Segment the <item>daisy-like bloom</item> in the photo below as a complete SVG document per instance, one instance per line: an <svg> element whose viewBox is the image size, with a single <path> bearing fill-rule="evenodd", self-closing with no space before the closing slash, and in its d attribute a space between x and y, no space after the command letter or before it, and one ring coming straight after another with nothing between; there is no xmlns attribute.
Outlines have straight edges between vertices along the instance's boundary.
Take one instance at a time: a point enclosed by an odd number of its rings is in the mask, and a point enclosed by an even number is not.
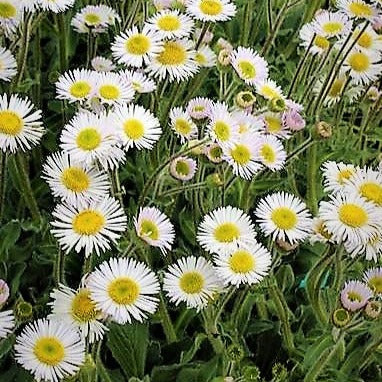
<svg viewBox="0 0 382 382"><path fill-rule="evenodd" d="M100 56L96 56L98 57L94 57L91 61L91 64L93 69L98 72L110 72L116 69L116 67L112 60Z"/></svg>
<svg viewBox="0 0 382 382"><path fill-rule="evenodd" d="M330 193L335 193L340 191L344 189L345 184L354 176L357 170L355 166L351 164L346 164L342 162L327 161L322 165L321 170L323 171L324 185L324 191Z"/></svg>
<svg viewBox="0 0 382 382"><path fill-rule="evenodd" d="M81 33L102 33L106 32L110 22L111 24L115 18L115 11L111 8L104 5L100 5L96 6L92 5L88 5L80 10L72 19L71 24L76 32Z"/></svg>
<svg viewBox="0 0 382 382"><path fill-rule="evenodd" d="M24 151L31 149L39 143L44 132L41 119L41 111L39 110L33 111L34 106L28 98L24 99L21 98L17 95L12 95L8 98L7 94L0 95L0 148L3 152L7 152L8 150L13 153L19 150Z"/></svg>
<svg viewBox="0 0 382 382"><path fill-rule="evenodd" d="M310 237L310 242L313 244L317 242L326 243L331 242L332 238L333 235L328 231L325 225L325 223L322 219L315 217L312 222L312 233Z"/></svg>
<svg viewBox="0 0 382 382"><path fill-rule="evenodd" d="M187 11L191 16L197 20L208 22L215 22L226 21L230 19L235 16L236 12L236 7L233 3L228 0L187 0L186 3Z"/></svg>
<svg viewBox="0 0 382 382"><path fill-rule="evenodd" d="M314 27L319 31L319 35L329 38L335 37L340 39L342 36L346 36L350 33L352 26L352 22L346 14L342 12L330 12L326 10L323 10L315 16L313 23Z"/></svg>
<svg viewBox="0 0 382 382"><path fill-rule="evenodd" d="M330 201L322 201L320 204L319 217L323 219L329 232L333 233L333 239L338 243L345 241L362 244L366 242L376 235L381 228L382 220L382 209L378 208L372 203L357 194L345 194L340 192L330 196Z"/></svg>
<svg viewBox="0 0 382 382"><path fill-rule="evenodd" d="M380 35L375 32L373 28L369 25L364 31L364 25L359 25L352 34L352 38L349 42L349 47L356 40L356 44L355 46L358 50L366 52L371 51L381 52L382 48L382 41Z"/></svg>
<svg viewBox="0 0 382 382"><path fill-rule="evenodd" d="M148 110L141 106L132 104L130 105L123 105L115 109L113 114L114 126L115 131L126 150L135 147L139 150L144 149L152 149L154 145L159 139L162 133L159 120Z"/></svg>
<svg viewBox="0 0 382 382"><path fill-rule="evenodd" d="M319 55L326 53L329 49L331 45L329 38L322 32L320 32L313 22L303 25L299 33L301 41L301 45L307 49L310 47L310 53L314 55L318 54Z"/></svg>
<svg viewBox="0 0 382 382"><path fill-rule="evenodd" d="M195 59L195 54L194 45L192 41L185 39L180 39L176 40L172 40L164 41L163 46L163 50L152 58L147 68L148 73L161 80L167 78L171 82L176 81L178 82L183 81L193 76L199 69Z"/></svg>
<svg viewBox="0 0 382 382"><path fill-rule="evenodd" d="M22 15L23 8L20 0L0 0L0 28L4 30L6 35L10 35L14 33L21 19Z"/></svg>
<svg viewBox="0 0 382 382"><path fill-rule="evenodd" d="M284 166L286 159L287 155L283 145L279 139L274 136L270 135L262 135L259 141L257 146L257 150L258 150L256 154L258 159L262 164L268 168L273 171L277 171L281 170Z"/></svg>
<svg viewBox="0 0 382 382"><path fill-rule="evenodd" d="M187 107L187 111L192 118L197 120L201 120L208 117L209 114L211 110L212 105L212 101L210 99L202 97L198 97L191 99L188 103Z"/></svg>
<svg viewBox="0 0 382 382"><path fill-rule="evenodd" d="M40 5L43 10L47 11L51 11L55 13L58 13L66 11L66 10L74 5L75 0L39 0Z"/></svg>
<svg viewBox="0 0 382 382"><path fill-rule="evenodd" d="M196 172L197 168L197 163L194 159L186 157L179 157L175 159L170 163L170 172L172 176L176 179L183 181L187 181L191 180L194 176Z"/></svg>
<svg viewBox="0 0 382 382"><path fill-rule="evenodd" d="M145 74L138 71L134 71L126 70L120 73L122 79L127 81L133 88L137 93L150 93L156 90L157 86L155 82L150 78L145 75Z"/></svg>
<svg viewBox="0 0 382 382"><path fill-rule="evenodd" d="M223 147L223 158L232 168L234 174L239 176L249 181L262 167L258 162L258 149L259 135L250 133L246 133L241 135L239 139L231 146L227 146Z"/></svg>
<svg viewBox="0 0 382 382"><path fill-rule="evenodd" d="M283 119L283 115L284 114L280 113L267 112L262 116L264 121L265 127L265 132L269 134L273 135L281 139L288 139L290 136L290 132L287 127L284 123Z"/></svg>
<svg viewBox="0 0 382 382"><path fill-rule="evenodd" d="M281 87L277 85L275 81L268 79L265 80L257 83L256 86L256 93L268 100L284 98L284 96Z"/></svg>
<svg viewBox="0 0 382 382"><path fill-rule="evenodd" d="M144 207L146 208L140 209L138 217L134 217L134 224L137 235L143 240L151 246L157 247L161 250L162 254L166 254L167 251L171 250L175 237L174 227L166 215L158 209L154 207Z"/></svg>
<svg viewBox="0 0 382 382"><path fill-rule="evenodd" d="M236 104L241 108L244 109L248 109L252 107L255 103L256 102L256 98L254 94L250 91L241 91L236 95L235 100Z"/></svg>
<svg viewBox="0 0 382 382"><path fill-rule="evenodd" d="M96 168L87 166L84 162L77 162L66 153L54 153L48 158L43 167L43 173L42 178L46 180L50 187L54 196L62 199L62 201L75 206L83 205L92 200L101 200L108 194L111 186L106 173L100 171Z"/></svg>
<svg viewBox="0 0 382 382"><path fill-rule="evenodd" d="M6 311L0 312L0 338L6 338L9 333L11 333L15 326L15 321L14 317L13 312L12 310L8 310Z"/></svg>
<svg viewBox="0 0 382 382"><path fill-rule="evenodd" d="M123 151L119 146L119 140L112 130L112 125L109 117L104 114L97 115L89 112L80 112L64 127L60 139L60 148L78 162L83 162L88 165L92 165L97 161L106 169L112 169L118 167L120 163L124 161L125 155Z"/></svg>
<svg viewBox="0 0 382 382"><path fill-rule="evenodd" d="M8 300L9 294L9 289L8 285L4 280L0 279L0 306L4 304Z"/></svg>
<svg viewBox="0 0 382 382"><path fill-rule="evenodd" d="M113 56L117 61L118 63L136 67L141 67L145 64L148 64L152 57L162 51L162 44L160 36L157 33L146 26L145 25L140 33L137 27L133 26L133 27L117 36L111 47Z"/></svg>
<svg viewBox="0 0 382 382"><path fill-rule="evenodd" d="M49 316L50 320L55 320L69 324L79 328L81 336L84 339L88 338L90 343L101 340L107 328L100 320L103 318L101 312L96 307L95 302L91 299L89 289L85 288L81 288L76 291L62 284L50 293L50 297L54 300L49 304L52 308L52 312Z"/></svg>
<svg viewBox="0 0 382 382"><path fill-rule="evenodd" d="M38 10L40 5L39 2L41 0L21 0L21 4L24 11L27 11L33 13L37 10Z"/></svg>
<svg viewBox="0 0 382 382"><path fill-rule="evenodd" d="M258 117L254 116L246 111L242 110L234 110L232 113L233 118L235 119L239 126L239 132L241 136L250 133L260 133L264 131L264 123L262 119Z"/></svg>
<svg viewBox="0 0 382 382"><path fill-rule="evenodd" d="M371 86L367 92L367 98L372 102L377 102L377 100L381 97L382 93L377 87L373 86Z"/></svg>
<svg viewBox="0 0 382 382"><path fill-rule="evenodd" d="M377 15L377 11L374 6L367 3L363 0L337 0L336 7L341 11L348 15L350 18L371 20Z"/></svg>
<svg viewBox="0 0 382 382"><path fill-rule="evenodd" d="M367 200L375 204L380 207L382 207L382 173L375 171L370 168L363 168L357 170L346 185L343 192L347 193L356 192Z"/></svg>
<svg viewBox="0 0 382 382"><path fill-rule="evenodd" d="M171 8L171 7L173 4L173 0L152 0L153 4L157 10L161 10Z"/></svg>
<svg viewBox="0 0 382 382"><path fill-rule="evenodd" d="M307 209L306 204L294 195L283 192L279 192L269 195L262 199L255 210L255 214L262 230L266 236L271 236L273 240L279 239L284 241L288 240L292 244L302 241L310 235L312 223L311 215Z"/></svg>
<svg viewBox="0 0 382 382"><path fill-rule="evenodd" d="M237 121L228 110L228 105L224 103L219 102L212 104L209 116L210 121L208 125L208 131L212 139L222 146L232 147L236 141L240 138L240 127Z"/></svg>
<svg viewBox="0 0 382 382"><path fill-rule="evenodd" d="M344 69L349 71L349 74L355 84L359 84L366 85L376 80L380 74L382 68L379 62L381 58L380 54L373 51L360 51L354 48L346 58L344 65Z"/></svg>
<svg viewBox="0 0 382 382"><path fill-rule="evenodd" d="M95 252L98 255L111 248L110 242L115 243L120 237L127 227L127 218L123 210L118 201L110 197L106 197L99 201L92 201L83 207L75 207L68 204L59 204L52 214L55 219L51 224L54 228L51 231L67 254L73 247L78 254L84 248L86 257Z"/></svg>
<svg viewBox="0 0 382 382"><path fill-rule="evenodd" d="M189 256L181 258L174 264L169 267L165 274L163 284L163 288L170 300L177 305L184 302L189 309L196 308L198 312L205 307L221 289L221 283L217 276L216 270L212 264L202 257Z"/></svg>
<svg viewBox="0 0 382 382"><path fill-rule="evenodd" d="M214 255L214 262L216 266L216 271L218 275L223 281L224 284L239 286L243 284L251 285L259 282L268 274L271 263L271 255L265 247L257 243L255 243L247 247L240 247L229 253L225 254L220 254Z"/></svg>
<svg viewBox="0 0 382 382"><path fill-rule="evenodd" d="M376 295L381 295L382 293L382 267L378 267L376 268L372 268L366 271L363 276L363 280Z"/></svg>
<svg viewBox="0 0 382 382"><path fill-rule="evenodd" d="M348 76L344 70L342 70L332 83L330 88L325 98L324 103L325 106L331 106L337 103L342 99L345 86L348 80ZM319 79L313 89L313 92L317 95L319 95L321 90L324 85L324 79Z"/></svg>
<svg viewBox="0 0 382 382"><path fill-rule="evenodd" d="M196 52L195 59L197 63L200 67L204 67L208 68L213 67L216 65L217 57L213 50L207 45L201 45Z"/></svg>
<svg viewBox="0 0 382 382"><path fill-rule="evenodd" d="M72 325L62 322L44 319L40 319L27 325L21 333L16 339L15 350L15 358L18 363L33 374L34 378L38 381L58 382L65 378L76 374L80 367L85 362L85 344L78 332L74 329Z"/></svg>
<svg viewBox="0 0 382 382"><path fill-rule="evenodd" d="M373 294L369 287L364 283L360 281L356 280L352 280L345 283L344 288L342 289L340 298L343 307L348 310L353 312L359 310L365 306L370 298L374 295Z"/></svg>
<svg viewBox="0 0 382 382"><path fill-rule="evenodd" d="M225 207L221 207L211 212L204 217L198 228L197 240L204 250L210 253L229 253L241 246L249 246L257 242L255 239L256 234L253 223L248 215L243 211L237 208L230 206Z"/></svg>
<svg viewBox="0 0 382 382"><path fill-rule="evenodd" d="M177 10L163 10L155 14L148 20L146 25L156 33L162 39L176 39L188 37L192 31L194 26L194 22L188 15L182 14Z"/></svg>
<svg viewBox="0 0 382 382"><path fill-rule="evenodd" d="M366 260L370 261L372 260L376 262L378 261L378 259L382 252L382 237L381 233L377 233L371 237L365 242L361 243L354 241L348 240L344 242L344 247L347 253L353 258L359 255L364 256Z"/></svg>
<svg viewBox="0 0 382 382"><path fill-rule="evenodd" d="M111 105L116 104L123 104L127 103L133 99L135 93L133 87L128 83L122 80L122 77L117 73L105 72L107 73L98 73L97 88L96 96L99 98L102 104L103 103Z"/></svg>
<svg viewBox="0 0 382 382"><path fill-rule="evenodd" d="M255 51L251 48L239 47L231 53L230 60L232 65L240 77L246 84L251 85L255 85L267 79L268 75L268 69L267 62Z"/></svg>
<svg viewBox="0 0 382 382"><path fill-rule="evenodd" d="M90 297L96 303L96 307L106 315L111 317L113 321L122 324L130 323L134 320L141 322L150 314L155 312L159 301L156 296L159 292L160 288L157 276L146 265L131 258L113 258L104 262L86 278L86 286L90 291Z"/></svg>
<svg viewBox="0 0 382 382"><path fill-rule="evenodd" d="M306 121L305 120L297 110L293 109L289 109L286 111L284 111L282 117L284 126L288 129L294 132L300 131L300 130L304 129L306 125Z"/></svg>
<svg viewBox="0 0 382 382"><path fill-rule="evenodd" d="M17 73L17 63L14 57L11 52L7 49L2 47L0 47L0 80L6 81L10 81Z"/></svg>
<svg viewBox="0 0 382 382"><path fill-rule="evenodd" d="M196 125L192 120L188 112L179 107L171 108L170 115L170 124L172 129L175 133L180 139L182 144L186 141L198 138L198 129Z"/></svg>
<svg viewBox="0 0 382 382"><path fill-rule="evenodd" d="M212 143L207 145L206 145L203 150L204 153L211 162L217 164L222 162L223 160L223 151L221 147L216 143Z"/></svg>
<svg viewBox="0 0 382 382"><path fill-rule="evenodd" d="M91 98L95 92L98 78L95 72L89 70L83 69L75 69L74 71L70 71L60 76L56 84L57 98L60 99L67 100L71 103L76 102L82 102Z"/></svg>

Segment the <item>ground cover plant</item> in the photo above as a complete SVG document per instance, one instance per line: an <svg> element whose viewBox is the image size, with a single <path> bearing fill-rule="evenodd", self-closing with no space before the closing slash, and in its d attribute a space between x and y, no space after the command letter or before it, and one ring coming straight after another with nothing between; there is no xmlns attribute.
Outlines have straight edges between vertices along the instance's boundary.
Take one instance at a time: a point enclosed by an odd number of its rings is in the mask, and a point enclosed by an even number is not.
<svg viewBox="0 0 382 382"><path fill-rule="evenodd" d="M382 154L382 0L0 0L0 381L175 382L375 382L382 381Z"/></svg>

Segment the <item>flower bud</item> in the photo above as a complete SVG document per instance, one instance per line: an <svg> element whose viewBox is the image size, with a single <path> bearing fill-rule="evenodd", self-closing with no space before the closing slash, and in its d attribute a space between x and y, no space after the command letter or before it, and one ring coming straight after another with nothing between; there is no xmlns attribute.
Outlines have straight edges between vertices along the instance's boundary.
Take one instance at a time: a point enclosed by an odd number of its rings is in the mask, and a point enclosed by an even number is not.
<svg viewBox="0 0 382 382"><path fill-rule="evenodd" d="M235 344L231 344L227 349L227 355L230 360L234 362L239 361L243 359L245 355L244 349L239 345Z"/></svg>
<svg viewBox="0 0 382 382"><path fill-rule="evenodd" d="M371 319L376 319L380 317L382 312L382 305L381 301L369 301L366 305L364 311L367 317Z"/></svg>
<svg viewBox="0 0 382 382"><path fill-rule="evenodd" d="M8 300L9 296L9 288L7 284L4 280L0 279L0 306L4 304Z"/></svg>
<svg viewBox="0 0 382 382"><path fill-rule="evenodd" d="M259 367L255 366L246 366L243 370L243 380L246 382L257 382L261 380Z"/></svg>
<svg viewBox="0 0 382 382"><path fill-rule="evenodd" d="M20 320L21 321L27 321L32 318L33 314L33 306L29 303L25 301L21 300L17 300L14 310L14 311L16 318Z"/></svg>
<svg viewBox="0 0 382 382"><path fill-rule="evenodd" d="M298 243L293 244L293 245L286 241L279 239L277 239L276 244L283 250L287 252L290 252L294 250L298 247Z"/></svg>
<svg viewBox="0 0 382 382"><path fill-rule="evenodd" d="M199 144L199 146L195 147L191 150L191 154L196 155L194 156L202 155L203 153L203 145L202 145L200 140L195 139L193 140L188 141L187 147L190 148Z"/></svg>
<svg viewBox="0 0 382 382"><path fill-rule="evenodd" d="M256 103L256 98L254 94L252 92L248 91L242 91L238 93L235 100L236 100L236 104L241 108L245 109L252 106Z"/></svg>
<svg viewBox="0 0 382 382"><path fill-rule="evenodd" d="M285 100L282 98L274 98L270 100L268 104L268 108L273 112L281 112L285 110L287 105L286 104Z"/></svg>
<svg viewBox="0 0 382 382"><path fill-rule="evenodd" d="M321 121L316 124L316 132L321 138L325 138L326 139L331 137L332 135L332 126L329 124L325 122Z"/></svg>
<svg viewBox="0 0 382 382"><path fill-rule="evenodd" d="M283 114L283 121L284 123L290 130L295 131L299 131L305 128L306 124L305 120L302 117L296 110L292 109L287 111Z"/></svg>
<svg viewBox="0 0 382 382"><path fill-rule="evenodd" d="M222 162L223 160L222 158L223 152L221 148L218 144L214 143L207 145L204 149L204 153L211 162L217 164Z"/></svg>
<svg viewBox="0 0 382 382"><path fill-rule="evenodd" d="M218 57L218 62L223 66L229 66L231 62L230 56L231 52L229 50L223 49L219 52Z"/></svg>
<svg viewBox="0 0 382 382"><path fill-rule="evenodd" d="M341 327L345 326L350 320L350 316L347 310L343 309L344 308L340 308L336 310L335 310L332 317L334 325L340 328Z"/></svg>

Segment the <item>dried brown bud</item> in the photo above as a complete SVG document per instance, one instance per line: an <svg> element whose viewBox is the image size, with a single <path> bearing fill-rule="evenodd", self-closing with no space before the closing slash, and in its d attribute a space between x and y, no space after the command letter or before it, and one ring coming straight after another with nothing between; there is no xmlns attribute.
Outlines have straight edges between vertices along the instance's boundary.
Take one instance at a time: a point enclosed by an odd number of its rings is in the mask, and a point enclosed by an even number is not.
<svg viewBox="0 0 382 382"><path fill-rule="evenodd" d="M332 126L329 124L325 122L321 121L316 124L316 131L318 135L322 138L326 139L331 137L332 135Z"/></svg>
<svg viewBox="0 0 382 382"><path fill-rule="evenodd" d="M286 241L278 239L276 242L277 245L283 250L287 252L293 251L294 250L298 247L298 243L294 244L293 245Z"/></svg>

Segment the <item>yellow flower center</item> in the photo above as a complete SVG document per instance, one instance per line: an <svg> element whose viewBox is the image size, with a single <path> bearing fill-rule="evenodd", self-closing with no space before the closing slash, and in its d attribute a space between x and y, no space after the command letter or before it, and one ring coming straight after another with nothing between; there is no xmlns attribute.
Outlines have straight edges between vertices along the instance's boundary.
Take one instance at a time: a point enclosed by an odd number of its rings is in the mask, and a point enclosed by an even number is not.
<svg viewBox="0 0 382 382"><path fill-rule="evenodd" d="M120 96L120 90L117 86L113 85L104 85L99 88L99 93L101 96L103 98L107 100L115 100L119 98Z"/></svg>
<svg viewBox="0 0 382 382"><path fill-rule="evenodd" d="M275 151L272 146L268 144L264 144L261 148L260 150L260 154L265 162L269 164L270 164L274 163L276 159L276 155Z"/></svg>
<svg viewBox="0 0 382 382"><path fill-rule="evenodd" d="M63 171L61 176L61 180L64 186L68 189L75 192L82 192L88 189L90 184L90 179L86 172L82 168L76 167L69 167Z"/></svg>
<svg viewBox="0 0 382 382"><path fill-rule="evenodd" d="M201 105L197 105L199 106L195 106L193 109L194 112L198 112L200 113L205 111L205 107Z"/></svg>
<svg viewBox="0 0 382 382"><path fill-rule="evenodd" d="M197 63L201 66L202 66L207 64L207 60L206 56L201 53L202 52L197 52L195 56L195 59Z"/></svg>
<svg viewBox="0 0 382 382"><path fill-rule="evenodd" d="M91 25L96 25L100 23L101 21L101 19L98 14L94 13L88 13L87 15L86 13L85 20L86 24Z"/></svg>
<svg viewBox="0 0 382 382"><path fill-rule="evenodd" d="M350 204L345 204L340 207L339 212L339 218L342 223L353 228L357 228L361 227L366 224L368 220L368 216L364 209L358 205L349 203Z"/></svg>
<svg viewBox="0 0 382 382"><path fill-rule="evenodd" d="M95 235L100 232L105 225L105 219L103 215L99 212L94 210L86 210L77 214L74 218L72 223L73 229L77 234L82 235L89 235L87 236Z"/></svg>
<svg viewBox="0 0 382 382"><path fill-rule="evenodd" d="M354 38L357 38L358 36L357 44L362 47L368 49L369 49L372 47L373 43L373 38L367 31L363 32L361 36L359 37L358 38L359 34L355 33L354 36L355 34Z"/></svg>
<svg viewBox="0 0 382 382"><path fill-rule="evenodd" d="M272 116L266 116L265 119L265 121L267 125L267 130L271 133L277 133L281 131L282 129L282 122L280 118Z"/></svg>
<svg viewBox="0 0 382 382"><path fill-rule="evenodd" d="M280 207L275 209L274 209L271 215L271 219L273 222L277 227L278 228L282 230L289 230L293 229L296 225L298 221L297 215L294 211L287 207Z"/></svg>
<svg viewBox="0 0 382 382"><path fill-rule="evenodd" d="M330 44L329 40L322 36L316 36L314 40L313 44L319 48L325 50L329 48Z"/></svg>
<svg viewBox="0 0 382 382"><path fill-rule="evenodd" d="M254 65L249 61L241 60L238 65L240 69L241 75L243 78L247 79L251 79L255 78L256 74L256 69Z"/></svg>
<svg viewBox="0 0 382 382"><path fill-rule="evenodd" d="M251 153L247 146L246 146L242 144L237 144L231 151L231 155L234 161L240 165L244 165L251 161Z"/></svg>
<svg viewBox="0 0 382 382"><path fill-rule="evenodd" d="M187 53L184 47L180 44L174 41L168 41L164 43L163 51L158 55L157 59L160 64L165 65L180 65L184 63L187 57Z"/></svg>
<svg viewBox="0 0 382 382"><path fill-rule="evenodd" d="M176 168L176 172L181 175L186 176L190 174L190 169L189 165L186 161L178 160L175 167Z"/></svg>
<svg viewBox="0 0 382 382"><path fill-rule="evenodd" d="M138 283L134 280L128 277L120 277L112 281L108 287L108 294L111 299L117 304L122 305L131 305L135 303L139 297L140 293L140 287Z"/></svg>
<svg viewBox="0 0 382 382"><path fill-rule="evenodd" d="M168 14L170 15L165 15L161 17L158 21L158 26L161 30L166 31L174 31L179 29L181 25L180 24L179 18L174 15Z"/></svg>
<svg viewBox="0 0 382 382"><path fill-rule="evenodd" d="M94 128L89 127L82 130L81 130L77 136L76 140L77 146L83 150L88 151L94 150L95 149L100 145L101 141L101 136L99 132Z"/></svg>
<svg viewBox="0 0 382 382"><path fill-rule="evenodd" d="M375 292L379 294L380 293L382 293L382 277L377 275L372 277L368 280L368 284L371 289Z"/></svg>
<svg viewBox="0 0 382 382"><path fill-rule="evenodd" d="M361 195L366 198L366 199L375 203L379 205L380 207L382 204L382 187L378 184L370 182L368 182L361 185L360 190Z"/></svg>
<svg viewBox="0 0 382 382"><path fill-rule="evenodd" d="M348 61L351 68L353 70L357 72L365 72L370 66L370 62L369 57L365 54L361 52L355 52L349 57Z"/></svg>
<svg viewBox="0 0 382 382"><path fill-rule="evenodd" d="M325 238L325 239L330 240L332 238L332 234L328 231L324 223L325 222L321 222L317 228L316 227L316 232Z"/></svg>
<svg viewBox="0 0 382 382"><path fill-rule="evenodd" d="M79 99L84 98L88 96L91 90L91 88L90 84L84 81L79 81L72 84L69 90L69 93L74 97Z"/></svg>
<svg viewBox="0 0 382 382"><path fill-rule="evenodd" d="M228 141L231 135L231 129L229 125L223 121L216 121L213 129L215 133L218 140L223 141Z"/></svg>
<svg viewBox="0 0 382 382"><path fill-rule="evenodd" d="M6 1L0 1L0 17L5 19L9 19L15 17L17 13L17 9L10 3Z"/></svg>
<svg viewBox="0 0 382 382"><path fill-rule="evenodd" d="M221 158L223 153L221 148L222 147L216 146L211 149L210 148L209 154L212 158L216 159L220 159Z"/></svg>
<svg viewBox="0 0 382 382"><path fill-rule="evenodd" d="M223 6L221 0L202 0L199 6L202 13L203 13L209 16L214 16L218 15L222 12L223 8Z"/></svg>
<svg viewBox="0 0 382 382"><path fill-rule="evenodd" d="M333 83L328 94L329 96L330 97L335 98L341 95L344 86L344 82L345 83L343 79L336 79Z"/></svg>
<svg viewBox="0 0 382 382"><path fill-rule="evenodd" d="M268 85L264 85L261 89L261 93L265 98L272 99L276 99L280 98L280 94L275 89Z"/></svg>
<svg viewBox="0 0 382 382"><path fill-rule="evenodd" d="M3 134L14 136L18 135L21 131L23 127L24 123L22 119L21 119L19 115L12 111L0 111L0 133Z"/></svg>
<svg viewBox="0 0 382 382"><path fill-rule="evenodd" d="M126 120L124 124L124 131L127 137L133 140L137 140L143 137L145 131L143 123L140 120L132 118L127 120Z"/></svg>
<svg viewBox="0 0 382 382"><path fill-rule="evenodd" d="M140 236L143 237L147 237L151 239L152 240L158 240L159 238L159 230L157 226L153 221L149 220L143 220L140 225Z"/></svg>
<svg viewBox="0 0 382 382"><path fill-rule="evenodd" d="M191 132L192 128L191 124L185 119L181 118L177 118L175 122L175 130L182 135L187 135Z"/></svg>
<svg viewBox="0 0 382 382"><path fill-rule="evenodd" d="M350 291L347 296L350 301L355 302L362 302L362 296L358 293L354 291Z"/></svg>
<svg viewBox="0 0 382 382"><path fill-rule="evenodd" d="M338 176L337 176L339 184L344 185L346 181L350 179L353 175L354 174L354 170L349 168L345 169L344 169L340 171L339 170Z"/></svg>
<svg viewBox="0 0 382 382"><path fill-rule="evenodd" d="M323 24L322 27L323 31L328 34L336 34L340 33L343 29L343 24L339 22L333 21Z"/></svg>
<svg viewBox="0 0 382 382"><path fill-rule="evenodd" d="M251 253L245 250L238 250L232 254L229 260L229 266L231 270L235 273L247 273L254 270L255 266L255 260Z"/></svg>
<svg viewBox="0 0 382 382"><path fill-rule="evenodd" d="M179 281L180 287L185 294L191 294L200 293L202 290L204 286L205 282L203 276L198 272L192 271L184 273L181 277Z"/></svg>
<svg viewBox="0 0 382 382"><path fill-rule="evenodd" d="M135 34L137 35L132 36L126 41L125 46L127 53L134 55L143 55L145 54L149 51L151 46L151 42L149 38L142 34Z"/></svg>
<svg viewBox="0 0 382 382"><path fill-rule="evenodd" d="M42 363L46 365L52 366L56 366L61 363L65 356L65 349L62 343L58 338L54 337L50 337L46 336L47 337L42 337L37 340L33 348L33 352L37 359Z"/></svg>
<svg viewBox="0 0 382 382"><path fill-rule="evenodd" d="M74 320L81 322L86 322L94 320L98 316L99 312L97 311L95 303L91 300L90 296L90 292L86 289L82 289L77 293L73 299L71 306L71 313Z"/></svg>
<svg viewBox="0 0 382 382"><path fill-rule="evenodd" d="M368 5L364 3L352 2L353 3L349 4L349 9L351 13L358 17L367 17L372 16L373 12L371 7Z"/></svg>
<svg viewBox="0 0 382 382"><path fill-rule="evenodd" d="M221 224L215 228L214 232L214 236L217 241L223 243L228 243L232 242L240 237L240 231L237 225L233 223L225 223Z"/></svg>

